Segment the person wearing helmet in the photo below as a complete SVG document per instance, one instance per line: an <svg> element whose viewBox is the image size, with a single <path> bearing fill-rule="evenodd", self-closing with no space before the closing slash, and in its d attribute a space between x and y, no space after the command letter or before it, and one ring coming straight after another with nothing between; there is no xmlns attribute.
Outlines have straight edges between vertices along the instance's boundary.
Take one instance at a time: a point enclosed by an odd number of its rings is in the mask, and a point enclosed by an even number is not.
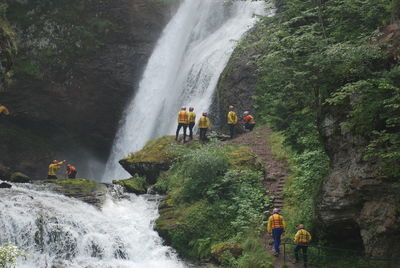
<svg viewBox="0 0 400 268"><path fill-rule="evenodd" d="M65 160L58 162L57 160L53 160L51 164L49 165L48 170L48 174L47 179L58 179L56 174L58 169L67 161Z"/></svg>
<svg viewBox="0 0 400 268"><path fill-rule="evenodd" d="M196 114L192 111L194 111L194 108L192 107L189 108L188 117L188 122L189 132L189 136L190 140L193 140L193 130L195 123L196 118Z"/></svg>
<svg viewBox="0 0 400 268"><path fill-rule="evenodd" d="M227 117L227 122L229 127L230 133L230 138L233 139L234 135L234 130L236 125L238 121L238 118L236 114L233 110L234 110L234 106L231 105L228 107L229 111Z"/></svg>
<svg viewBox="0 0 400 268"><path fill-rule="evenodd" d="M207 139L206 135L207 131L210 126L210 121L208 117L206 116L208 116L207 112L203 112L201 117L198 122L198 126L200 131L200 140L203 141L207 141Z"/></svg>
<svg viewBox="0 0 400 268"><path fill-rule="evenodd" d="M297 244L294 251L295 255L295 260L294 264L299 262L299 252L301 249L303 254L304 268L307 268L307 253L308 245L311 241L312 238L310 233L304 229L304 225L300 223L297 227L298 230L294 238L294 243L296 243Z"/></svg>
<svg viewBox="0 0 400 268"><path fill-rule="evenodd" d="M67 170L66 173L67 177L71 179L75 179L77 174L77 172L76 167L73 166L69 164L66 165Z"/></svg>
<svg viewBox="0 0 400 268"><path fill-rule="evenodd" d="M1 104L0 105L0 116L5 115L10 115L9 109L5 106Z"/></svg>
<svg viewBox="0 0 400 268"><path fill-rule="evenodd" d="M184 105L179 112L178 115L178 124L176 132L176 136L175 140L178 140L179 132L181 128L183 128L183 132L184 136L183 141L186 142L186 132L188 124L188 113L186 112L186 108Z"/></svg>
<svg viewBox="0 0 400 268"><path fill-rule="evenodd" d="M256 122L253 116L248 113L250 112L246 111L245 111L243 115L244 117L244 126L245 130L247 130L252 131L255 126Z"/></svg>
<svg viewBox="0 0 400 268"><path fill-rule="evenodd" d="M274 208L273 211L273 215L270 216L268 220L267 227L267 231L272 234L274 241L274 247L275 253L273 255L278 256L280 252L280 248L279 248L281 240L281 236L282 234L286 229L286 223L284 219L281 215L279 215L280 210L278 208Z"/></svg>

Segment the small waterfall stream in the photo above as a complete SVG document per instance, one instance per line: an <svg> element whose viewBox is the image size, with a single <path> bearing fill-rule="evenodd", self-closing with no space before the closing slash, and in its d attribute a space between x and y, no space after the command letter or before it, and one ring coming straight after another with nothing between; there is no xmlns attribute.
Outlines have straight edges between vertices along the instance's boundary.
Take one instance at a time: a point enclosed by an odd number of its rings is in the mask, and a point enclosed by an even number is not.
<svg viewBox="0 0 400 268"><path fill-rule="evenodd" d="M243 34L252 27L256 19L253 14L264 14L265 1L184 0L177 12L164 30L144 72L138 91L127 108L115 140L112 151L106 166L106 171L102 181L111 181L111 179L129 177L128 173L121 168L117 161L131 153L140 149L149 140L167 134L173 133L176 127L176 115L182 105L193 106L198 115L209 108L220 75L226 65L235 46Z"/></svg>
<svg viewBox="0 0 400 268"><path fill-rule="evenodd" d="M158 217L157 201L146 201L146 197L131 195L127 198L119 199L108 198L101 210L76 199L70 198L41 189L34 185L14 185L12 189L0 189L0 244L11 243L26 251L28 257L26 261L20 259L18 268L121 268L174 268L187 267L177 257L171 248L163 245L161 239L153 229L154 220Z"/></svg>

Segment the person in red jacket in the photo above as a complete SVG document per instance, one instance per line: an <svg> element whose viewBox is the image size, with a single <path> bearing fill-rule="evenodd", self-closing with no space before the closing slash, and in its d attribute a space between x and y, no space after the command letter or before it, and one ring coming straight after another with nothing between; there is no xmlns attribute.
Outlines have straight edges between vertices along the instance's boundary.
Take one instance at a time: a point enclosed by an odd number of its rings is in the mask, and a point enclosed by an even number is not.
<svg viewBox="0 0 400 268"><path fill-rule="evenodd" d="M244 115L244 126L245 130L247 130L252 131L255 126L256 123L254 117L251 115L250 115L248 111L245 111L243 115Z"/></svg>
<svg viewBox="0 0 400 268"><path fill-rule="evenodd" d="M75 167L69 164L67 164L66 167L67 167L67 171L66 174L68 177L69 178L75 179L76 177L77 171Z"/></svg>

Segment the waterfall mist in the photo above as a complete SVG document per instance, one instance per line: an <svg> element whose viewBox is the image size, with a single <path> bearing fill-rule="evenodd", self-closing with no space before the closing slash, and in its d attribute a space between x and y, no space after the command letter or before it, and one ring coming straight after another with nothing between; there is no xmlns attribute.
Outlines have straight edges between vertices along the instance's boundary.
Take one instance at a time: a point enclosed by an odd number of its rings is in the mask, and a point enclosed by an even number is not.
<svg viewBox="0 0 400 268"><path fill-rule="evenodd" d="M185 0L164 30L146 67L138 90L126 110L114 143L111 154L107 163L103 181L111 181L112 179L129 177L129 174L120 167L118 160L137 150L141 149L148 140L167 134L173 134L176 127L176 115L182 105L195 106L195 111L198 115L209 108L220 75L226 65L235 46L243 34L252 27L256 19L253 14L264 14L265 1L235 1L229 2L217 0Z"/></svg>

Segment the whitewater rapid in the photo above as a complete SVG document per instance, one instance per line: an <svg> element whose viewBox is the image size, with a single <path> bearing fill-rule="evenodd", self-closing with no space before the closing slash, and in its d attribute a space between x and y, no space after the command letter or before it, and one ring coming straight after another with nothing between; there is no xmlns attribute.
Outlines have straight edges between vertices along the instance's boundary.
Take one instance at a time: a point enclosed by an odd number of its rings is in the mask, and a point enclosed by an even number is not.
<svg viewBox="0 0 400 268"><path fill-rule="evenodd" d="M226 65L238 41L256 22L255 14L264 14L265 1L184 0L176 13L164 30L147 64L138 90L126 110L115 139L111 154L107 163L103 181L129 177L128 173L121 168L118 161L130 153L141 149L148 140L164 135L174 133L176 126L176 117L181 106L194 106L198 115L209 109L219 77Z"/></svg>
<svg viewBox="0 0 400 268"><path fill-rule="evenodd" d="M41 268L50 267L89 268L180 268L186 267L171 248L163 245L162 240L154 230L154 223L158 215L158 201L150 201L144 196L129 195L122 199L114 199L109 197L100 209L76 199L68 197L48 191L41 187L27 184L18 186L14 185L12 189L0 189L0 246L10 242L27 252L27 260L20 259L17 268Z"/></svg>

